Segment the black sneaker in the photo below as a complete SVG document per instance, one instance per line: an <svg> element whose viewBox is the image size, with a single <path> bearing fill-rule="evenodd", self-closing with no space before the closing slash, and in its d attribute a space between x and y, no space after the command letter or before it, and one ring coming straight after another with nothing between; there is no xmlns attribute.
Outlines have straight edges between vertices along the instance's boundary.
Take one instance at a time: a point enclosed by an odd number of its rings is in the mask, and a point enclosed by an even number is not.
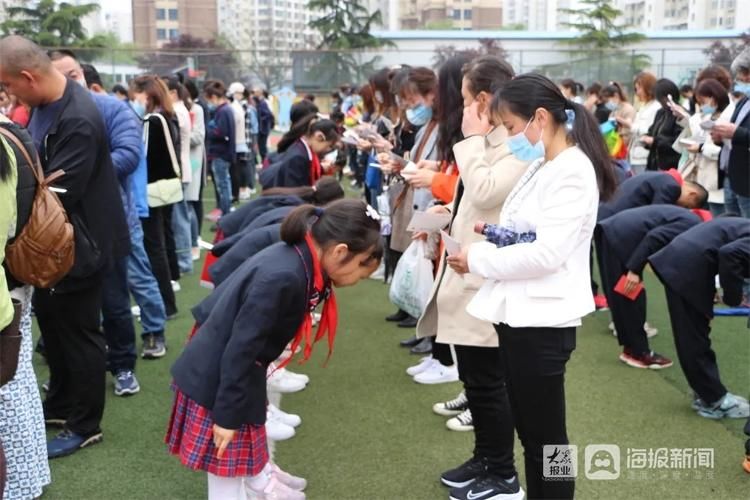
<svg viewBox="0 0 750 500"><path fill-rule="evenodd" d="M479 476L483 476L486 472L487 468L485 461L479 458L473 457L456 468L447 471L442 474L440 478L442 484L452 488L463 488L474 482Z"/></svg>
<svg viewBox="0 0 750 500"><path fill-rule="evenodd" d="M405 320L410 317L409 314L404 311L400 309L397 312L386 317L385 320L388 322L400 322Z"/></svg>
<svg viewBox="0 0 750 500"><path fill-rule="evenodd" d="M166 355L166 347L164 338L154 335L148 335L144 338L144 342L142 354L142 358L147 359L157 359Z"/></svg>
<svg viewBox="0 0 750 500"><path fill-rule="evenodd" d="M450 500L523 500L525 494L519 483L516 475L510 480L506 480L489 474L483 476L467 486L460 488L454 488L450 490Z"/></svg>

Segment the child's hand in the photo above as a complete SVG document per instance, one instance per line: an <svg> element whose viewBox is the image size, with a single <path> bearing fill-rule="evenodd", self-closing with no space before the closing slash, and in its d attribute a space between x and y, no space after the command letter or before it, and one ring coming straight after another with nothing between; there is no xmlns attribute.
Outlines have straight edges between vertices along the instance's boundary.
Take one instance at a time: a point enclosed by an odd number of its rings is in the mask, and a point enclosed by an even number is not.
<svg viewBox="0 0 750 500"><path fill-rule="evenodd" d="M214 444L217 449L217 458L221 459L227 447L231 442L234 438L237 431L223 428L215 424L213 426L213 438Z"/></svg>

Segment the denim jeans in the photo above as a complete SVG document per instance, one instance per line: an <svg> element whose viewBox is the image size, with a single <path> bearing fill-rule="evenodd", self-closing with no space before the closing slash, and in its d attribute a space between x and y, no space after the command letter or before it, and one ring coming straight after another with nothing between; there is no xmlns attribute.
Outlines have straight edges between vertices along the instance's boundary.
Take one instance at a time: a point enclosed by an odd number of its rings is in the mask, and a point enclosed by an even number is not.
<svg viewBox="0 0 750 500"><path fill-rule="evenodd" d="M102 326L106 337L108 349L108 367L113 374L123 370L134 370L136 358L135 341L135 331L130 306L130 300L128 292L128 257L117 259L110 259L104 274L102 293Z"/></svg>
<svg viewBox="0 0 750 500"><path fill-rule="evenodd" d="M191 230L187 202L184 200L173 205L171 225L174 236L175 248L180 273L189 274L193 272L193 264L191 252Z"/></svg>
<svg viewBox="0 0 750 500"><path fill-rule="evenodd" d="M231 163L220 158L216 158L212 160L212 169L214 181L217 189L218 199L218 204L222 214L227 214L230 212L232 196L232 190L230 174Z"/></svg>
<svg viewBox="0 0 750 500"><path fill-rule="evenodd" d="M195 204L197 202L188 202L188 216L190 228L191 247L198 247L198 239L200 235L200 231L199 216L196 211ZM202 214L200 217L202 218Z"/></svg>
<svg viewBox="0 0 750 500"><path fill-rule="evenodd" d="M748 197L736 194L731 188L729 178L725 176L724 183L724 192L725 200L724 204L726 213L728 213L745 218L750 218L750 197Z"/></svg>
<svg viewBox="0 0 750 500"><path fill-rule="evenodd" d="M128 257L128 284L130 291L141 311L141 323L143 330L143 335L155 335L163 337L166 319L165 307L157 281L153 274L150 262L145 250L143 240L143 232L140 222L136 225L131 227L131 251Z"/></svg>

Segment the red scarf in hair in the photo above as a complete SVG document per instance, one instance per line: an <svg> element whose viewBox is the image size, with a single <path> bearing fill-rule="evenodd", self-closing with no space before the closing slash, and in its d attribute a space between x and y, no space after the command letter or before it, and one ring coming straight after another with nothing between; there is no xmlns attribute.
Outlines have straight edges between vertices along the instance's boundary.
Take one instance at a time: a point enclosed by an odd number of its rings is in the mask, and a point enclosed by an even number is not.
<svg viewBox="0 0 750 500"><path fill-rule="evenodd" d="M330 284L324 281L320 262L311 236L308 232L304 239L311 255L313 267L312 281L313 290L308 299L308 307L305 313L303 321L296 333L291 345L291 354L288 358L278 365L277 369L283 368L290 362L298 348L304 339L303 357L300 363L307 361L312 353L313 345L319 341L327 333L329 351L326 364L332 355L337 326L338 315L335 295ZM325 300L321 317L314 340L312 338L312 311L317 307L321 300ZM310 273L301 250L295 247L305 267L307 278L307 289L310 290Z"/></svg>

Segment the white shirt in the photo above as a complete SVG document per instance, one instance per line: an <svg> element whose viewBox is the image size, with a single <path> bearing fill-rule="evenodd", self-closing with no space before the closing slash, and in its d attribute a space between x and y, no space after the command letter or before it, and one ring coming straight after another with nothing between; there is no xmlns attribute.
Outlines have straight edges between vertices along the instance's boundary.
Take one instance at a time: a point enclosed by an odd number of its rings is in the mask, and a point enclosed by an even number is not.
<svg viewBox="0 0 750 500"><path fill-rule="evenodd" d="M512 327L559 327L580 326L581 318L595 309L590 286L589 254L599 199L598 186L593 166L588 157L577 147L569 147L548 163L541 159L531 164L506 200L500 215L500 225L520 232L536 231L536 240L531 243L521 243L500 248L489 242L474 243L469 248L468 261L470 273L486 278L485 282L467 307L467 312L480 319L494 323L505 323ZM528 179L527 174L537 168L536 174Z"/></svg>
<svg viewBox="0 0 750 500"><path fill-rule="evenodd" d="M657 113L662 106L656 99L642 105L637 112L631 128L631 134L632 140L637 141L642 135L646 135L649 129L654 122ZM630 163L636 165L646 165L649 152L640 142L635 142L630 152Z"/></svg>
<svg viewBox="0 0 750 500"><path fill-rule="evenodd" d="M190 114L185 105L182 101L176 101L173 106L178 121L180 138L180 151L178 152L180 160L182 175L182 183L190 183L192 179L192 172L190 158L190 148L192 129Z"/></svg>
<svg viewBox="0 0 750 500"><path fill-rule="evenodd" d="M235 99L230 105L233 112L235 125L235 137L236 153L245 153L250 152L246 142L245 125L245 111L241 103Z"/></svg>

